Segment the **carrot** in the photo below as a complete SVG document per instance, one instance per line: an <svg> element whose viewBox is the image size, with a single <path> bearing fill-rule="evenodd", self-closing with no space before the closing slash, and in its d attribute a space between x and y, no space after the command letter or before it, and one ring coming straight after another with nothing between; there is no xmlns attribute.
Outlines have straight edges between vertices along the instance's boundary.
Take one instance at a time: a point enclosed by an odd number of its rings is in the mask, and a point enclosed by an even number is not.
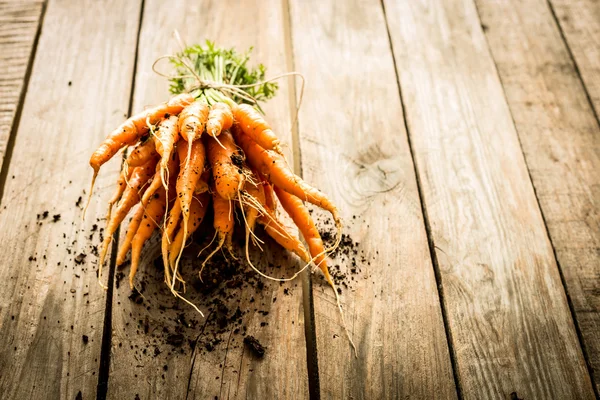
<svg viewBox="0 0 600 400"><path fill-rule="evenodd" d="M284 158L280 155L272 151L266 150L234 127L233 133L237 143L244 150L248 164L264 176L275 186L280 188L296 196L320 207L330 212L333 217L338 230L338 237L334 246L338 245L341 238L341 218L337 209L333 203L319 190L311 186L291 171Z"/></svg>
<svg viewBox="0 0 600 400"><path fill-rule="evenodd" d="M116 264L118 266L124 263L127 254L131 246L131 243L136 233L141 221L145 211L143 205L138 205L135 212L133 217L129 224L127 229L127 233L125 238L119 249L117 257Z"/></svg>
<svg viewBox="0 0 600 400"><path fill-rule="evenodd" d="M242 208L244 221L246 226L246 254L248 257L248 243L250 238L250 234L253 230L257 219L264 212L265 196L263 186L258 183L256 179L251 179L245 183L241 201L245 207Z"/></svg>
<svg viewBox="0 0 600 400"><path fill-rule="evenodd" d="M184 239L182 228L179 230L171 245L169 257L169 261L170 265L174 265L181 248L185 242L199 227L207 211L210 200L210 195L206 192L193 199L190 208L190 218L189 229Z"/></svg>
<svg viewBox="0 0 600 400"><path fill-rule="evenodd" d="M215 254L225 245L228 250L232 253L232 237L234 225L234 221L232 213L232 208L231 201L221 197L214 190L212 195L214 216L213 224L218 241L217 247L211 252L203 262L199 273L201 278L202 269L210 259Z"/></svg>
<svg viewBox="0 0 600 400"><path fill-rule="evenodd" d="M209 187L208 182L210 178L210 171L208 170L204 170L198 182L194 191L194 194L201 194L209 191Z"/></svg>
<svg viewBox="0 0 600 400"><path fill-rule="evenodd" d="M313 260L323 273L327 281L335 290L335 286L328 270L326 259L326 251L322 239L310 214L308 209L298 197L290 194L278 187L275 187L274 190L283 208L293 221L300 231L309 248Z"/></svg>
<svg viewBox="0 0 600 400"><path fill-rule="evenodd" d="M179 138L178 125L178 117L174 115L162 121L156 134L156 149L161 158L160 164L161 178L162 183L168 194L168 185L169 175L168 164L170 159L171 159L175 144L176 144Z"/></svg>
<svg viewBox="0 0 600 400"><path fill-rule="evenodd" d="M180 116L179 129L181 136L188 144L188 153L191 153L192 142L200 138L205 128L207 122L209 111L208 104L200 101L196 101L184 109L183 110ZM187 162L186 167L187 169Z"/></svg>
<svg viewBox="0 0 600 400"><path fill-rule="evenodd" d="M310 214L308 209L299 198L276 186L275 185L274 190L282 206L297 226L308 245L313 261L319 268L332 288L335 295L337 304L345 331L350 343L353 348L356 356L357 350L348 330L345 320L338 292L335 284L329 272L326 259L326 251L322 239Z"/></svg>
<svg viewBox="0 0 600 400"><path fill-rule="evenodd" d="M136 167L133 171L129 184L125 190L117 206L116 211L108 222L105 231L105 237L100 255L99 272L99 277L101 276L102 268L107 251L113 236L119 225L124 219L133 206L139 202L142 194L146 187L145 185L152 175L157 160L155 157L142 166Z"/></svg>
<svg viewBox="0 0 600 400"><path fill-rule="evenodd" d="M115 192L112 197L108 202L108 209L106 219L108 221L110 220L114 204L118 202L121 197L127 186L127 180L130 179L133 169L122 168L118 179L117 180L117 186Z"/></svg>
<svg viewBox="0 0 600 400"><path fill-rule="evenodd" d="M170 211L167 223L162 235L161 244L161 251L163 260L163 264L165 269L165 281L169 286L171 283L171 279L169 263L169 257L173 234L178 226L181 213L181 209L179 201L176 200L173 206Z"/></svg>
<svg viewBox="0 0 600 400"><path fill-rule="evenodd" d="M209 113L209 109L208 104L200 101L196 101L184 108L180 115L179 130L183 139L188 142L192 142L200 138L205 128Z"/></svg>
<svg viewBox="0 0 600 400"><path fill-rule="evenodd" d="M161 186L154 194L146 206L141 222L131 243L131 266L129 278L130 287L133 289L133 281L139 265L139 262L144 242L149 239L165 213L166 207L166 190Z"/></svg>
<svg viewBox="0 0 600 400"><path fill-rule="evenodd" d="M109 221L111 216L113 206L121 197L127 185L127 181L131 176L134 167L141 166L157 155L155 151L154 142L152 138L150 138L142 144L138 145L126 158L122 167L121 172L117 181L117 189L108 203L108 210L106 220Z"/></svg>
<svg viewBox="0 0 600 400"><path fill-rule="evenodd" d="M93 175L87 203L84 211L84 215L89 203L97 176L102 165L112 158L120 149L127 145L135 144L142 136L148 132L149 128L148 124L153 125L170 115L177 114L186 106L195 100L192 95L188 93L184 93L173 97L165 103L161 104L137 114L131 117L112 132L108 136L93 154L90 159L90 165L93 169Z"/></svg>
<svg viewBox="0 0 600 400"><path fill-rule="evenodd" d="M262 147L269 150L273 150L282 155L282 152L279 140L268 124L256 109L247 104L241 104L233 107L233 112L235 120L240 126L243 133L260 145Z"/></svg>
<svg viewBox="0 0 600 400"><path fill-rule="evenodd" d="M195 189L203 171L206 158L205 150L203 142L196 139L192 144L188 151L185 146L178 147L179 158L180 162L180 170L176 185L176 190L182 215L183 237L187 237L188 227L188 223L190 215L190 207ZM177 270L178 262L181 256L181 252L183 248L181 247L174 270L174 274L177 275ZM175 282L174 278L172 281L172 291ZM186 166L181 166L183 163Z"/></svg>
<svg viewBox="0 0 600 400"><path fill-rule="evenodd" d="M274 214L270 212L262 216L257 220L264 228L266 233L280 245L287 250L292 252L300 257L300 259L307 263L310 263L310 258L306 249L300 241L286 230L282 222L280 222Z"/></svg>
<svg viewBox="0 0 600 400"><path fill-rule="evenodd" d="M277 205L276 207L275 195L273 191L273 186L261 175L259 175L264 192L265 196L265 207L271 212L276 213Z"/></svg>
<svg viewBox="0 0 600 400"><path fill-rule="evenodd" d="M207 138L207 149L209 164L212 169L212 173L216 191L222 198L231 200L237 197L240 189L244 183L244 176L242 171L243 161L243 156L235 143L233 137L229 131L223 131L220 136L221 146L219 146L215 139L211 137Z"/></svg>
<svg viewBox="0 0 600 400"><path fill-rule="evenodd" d="M154 176L151 183L145 192L142 198L141 203L144 207L146 205L151 197L162 185L162 166L158 162ZM171 181L175 176L176 178L178 172L177 170L179 165L177 153L173 152L168 160L166 171L167 171L167 176L171 177Z"/></svg>
<svg viewBox="0 0 600 400"><path fill-rule="evenodd" d="M218 102L213 104L208 115L208 119L206 127L206 130L208 134L214 137L219 136L221 132L227 130L232 126L233 122L233 114L230 106L222 102Z"/></svg>
<svg viewBox="0 0 600 400"><path fill-rule="evenodd" d="M131 168L136 167L142 165L150 159L158 154L156 150L155 141L153 137L148 137L148 139L142 143L136 146L134 150L128 155L126 162L127 167Z"/></svg>

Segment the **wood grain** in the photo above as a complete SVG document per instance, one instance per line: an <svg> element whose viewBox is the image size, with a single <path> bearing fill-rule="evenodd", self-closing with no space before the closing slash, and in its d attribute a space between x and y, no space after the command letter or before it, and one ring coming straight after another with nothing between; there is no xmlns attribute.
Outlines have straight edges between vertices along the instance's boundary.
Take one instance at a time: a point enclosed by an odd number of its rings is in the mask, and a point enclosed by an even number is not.
<svg viewBox="0 0 600 400"><path fill-rule="evenodd" d="M461 392L465 399L507 398L514 397L529 399L560 398L595 398L552 250L519 144L517 136L474 4L469 0L422 0L411 2L385 1L386 10L408 122L409 131L439 269Z"/></svg>
<svg viewBox="0 0 600 400"><path fill-rule="evenodd" d="M181 301L177 304L164 286L162 277L151 264L157 250L155 242L144 250L147 254L137 280L146 282L144 305L138 305L127 299L129 292L124 283L115 292L113 349L109 387L109 399L133 398L138 394L141 399L164 398L255 398L308 398L308 389L303 324L302 294L299 281L283 285L264 280L264 289L244 287L229 299L222 299L230 311L239 306L243 313L242 325L267 348L265 359L259 360L242 345L243 330L235 333L233 324L218 334L214 332L215 311L203 319ZM177 29L188 44L203 43L205 39L213 40L220 46L233 46L242 51L254 45L252 61L265 63L271 76L288 70L283 25L282 2L275 0L266 2L208 1L177 0L168 2L147 1L143 18L133 107L134 111L164 100L168 95L168 82L151 71L152 62L160 56L180 50L171 33ZM287 85L284 81L276 98L264 106L268 119L291 153L290 127L291 121ZM253 258L260 269L270 274L290 276L299 265L287 258L275 243L266 242L264 254L253 252ZM200 246L192 245L183 270L192 282L196 279L200 262L195 258ZM206 311L215 304L207 304L211 298L190 287L187 297ZM177 329L186 337L185 343L181 347L166 345L164 327L172 334ZM192 328L182 327L178 322L181 314L198 325ZM214 338L222 341L208 352L206 344ZM147 333L138 321L147 321L149 328ZM168 71L168 64L160 64L161 71ZM282 265L284 270L274 269L272 265ZM159 348L160 354L154 354L154 348Z"/></svg>
<svg viewBox="0 0 600 400"><path fill-rule="evenodd" d="M18 106L21 102L24 91L26 73L32 59L34 44L42 15L43 1L10 2L0 1L0 167L2 166L9 138L13 129L15 117Z"/></svg>
<svg viewBox="0 0 600 400"><path fill-rule="evenodd" d="M595 377L595 385L599 385L600 369L600 254L600 142L600 129L581 82L546 1L519 2L511 1L502 3L485 0L478 0L477 5L491 51L497 66L509 106L512 113L536 192L567 287Z"/></svg>
<svg viewBox="0 0 600 400"><path fill-rule="evenodd" d="M91 172L87 165L91 151L127 111L140 2L53 0L48 6L9 167L0 211L0 281L2 285L0 292L0 395L3 399L48 398L75 399L79 392L85 398L95 397L106 293L98 285L95 272L97 259L91 252L91 246L97 244L98 232L91 232L91 227L105 211L104 206L110 190L106 185L115 178L118 161L104 167L85 222L81 221L82 188L88 188Z"/></svg>
<svg viewBox="0 0 600 400"><path fill-rule="evenodd" d="M356 254L346 246L349 256L337 258L331 263L334 270L347 275L348 287L341 286L346 319L358 350L358 358L354 357L344 332L332 290L322 279L314 279L314 299L321 394L326 399L361 399L394 398L429 399L456 398L456 394L435 279L428 247L414 171L407 140L383 12L379 2L293 1L290 8L295 68L306 76L308 84L299 120L303 175L306 180L327 193L343 212L346 224L344 232L357 242ZM315 211L322 228L329 215Z"/></svg>
<svg viewBox="0 0 600 400"><path fill-rule="evenodd" d="M594 0L551 0L550 3L557 17L567 43L594 107L597 120L600 114L600 1Z"/></svg>

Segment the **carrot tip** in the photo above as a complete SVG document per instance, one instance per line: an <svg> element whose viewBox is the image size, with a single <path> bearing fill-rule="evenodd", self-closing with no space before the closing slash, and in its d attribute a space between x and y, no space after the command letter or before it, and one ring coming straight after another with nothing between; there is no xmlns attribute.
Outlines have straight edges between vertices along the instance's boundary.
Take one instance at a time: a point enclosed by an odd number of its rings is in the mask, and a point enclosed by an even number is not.
<svg viewBox="0 0 600 400"><path fill-rule="evenodd" d="M84 207L82 215L82 220L85 220L85 215L91 201L91 199L96 179L98 175L99 169L94 167L94 171L92 179L88 196L85 207Z"/></svg>

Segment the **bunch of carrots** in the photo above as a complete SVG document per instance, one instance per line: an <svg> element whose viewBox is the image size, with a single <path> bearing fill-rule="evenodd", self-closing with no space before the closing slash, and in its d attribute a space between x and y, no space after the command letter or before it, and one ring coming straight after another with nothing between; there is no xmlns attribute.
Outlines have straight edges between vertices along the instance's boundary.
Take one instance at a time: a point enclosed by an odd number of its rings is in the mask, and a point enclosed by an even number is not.
<svg viewBox="0 0 600 400"><path fill-rule="evenodd" d="M326 249L316 226L304 202L309 202L331 213L340 237L341 221L337 208L324 194L293 173L282 153L280 141L263 116L257 102L273 97L277 88L277 83L264 81L265 70L262 64L255 68L248 67L249 52L241 55L232 49L222 49L207 41L205 46L193 46L170 58L177 74L170 77L173 96L167 101L132 116L111 133L91 156L90 162L93 172L90 196L100 168L123 148L127 151L113 197L109 201L105 237L100 254L100 275L113 235L129 213L133 216L117 255L117 265L123 264L131 250L130 286L134 288L134 278L138 269L143 246L157 228L160 232L165 281L175 295L181 297L179 288L185 285L178 266L186 242L198 228L207 213L213 212L214 236L206 256L198 263L200 275L207 260L219 250L225 249L233 254L232 234L238 219L245 233L245 255L249 265L262 275L252 264L248 249L250 241L261 242L254 232L257 224L281 246L297 255L308 265L317 265L338 296L327 266L326 255L334 248ZM284 226L277 213L278 205L291 217L307 246Z"/></svg>

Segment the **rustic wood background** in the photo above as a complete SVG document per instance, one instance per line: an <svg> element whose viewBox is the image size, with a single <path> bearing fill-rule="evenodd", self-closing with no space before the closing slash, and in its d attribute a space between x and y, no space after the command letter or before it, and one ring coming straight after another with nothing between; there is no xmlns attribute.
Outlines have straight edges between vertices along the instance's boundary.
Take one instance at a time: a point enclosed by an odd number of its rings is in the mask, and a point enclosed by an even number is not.
<svg viewBox="0 0 600 400"><path fill-rule="evenodd" d="M598 397L600 373L600 0L242 0L47 0L0 0L0 399L225 399L325 398L334 399L590 399ZM265 359L258 359L241 344L242 335L226 331L212 352L195 346L205 333L201 323L184 331L186 340L179 347L160 342L155 330L198 317L191 308L175 305L151 265L154 253L150 245L140 274L154 284L141 305L129 299L128 285L116 285L114 264L109 266L110 288L105 292L96 281L97 260L92 250L100 241L97 229L119 169L118 159L104 167L85 222L78 197L84 196L91 176L87 158L106 134L129 114L166 99L168 84L150 70L155 58L177 50L174 28L190 43L211 39L224 46L255 47L253 59L264 63L272 74L294 70L303 73L308 83L297 124L293 123L300 82L283 81L277 98L266 105L266 114L287 145L287 155L297 172L330 195L344 213L347 233L358 243L358 275L342 296L349 327L359 351L356 359L347 343L330 287L310 276L283 285L268 281L260 292L240 291L238 303L248 307L242 322L267 348ZM275 248L264 254L266 272L289 259ZM342 272L349 271L350 262L340 262Z"/></svg>

